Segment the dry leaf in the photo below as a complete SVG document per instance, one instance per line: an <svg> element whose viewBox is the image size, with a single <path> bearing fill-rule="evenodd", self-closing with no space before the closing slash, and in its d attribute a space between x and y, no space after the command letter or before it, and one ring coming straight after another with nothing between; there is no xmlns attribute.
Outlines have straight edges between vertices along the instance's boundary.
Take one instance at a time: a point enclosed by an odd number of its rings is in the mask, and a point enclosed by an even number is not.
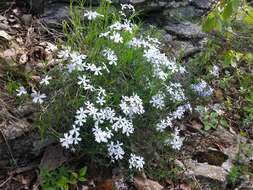
<svg viewBox="0 0 253 190"><path fill-rule="evenodd" d="M221 89L218 89L214 91L215 97L216 97L218 101L222 101L224 98L223 93Z"/></svg>
<svg viewBox="0 0 253 190"><path fill-rule="evenodd" d="M2 37L6 39L7 40L11 40L12 38L8 33L3 30L0 30L0 37Z"/></svg>
<svg viewBox="0 0 253 190"><path fill-rule="evenodd" d="M9 49L8 49L3 52L1 56L2 58L6 59L10 59L11 58L15 59L16 55L16 50L13 48Z"/></svg>
<svg viewBox="0 0 253 190"><path fill-rule="evenodd" d="M28 57L27 54L22 54L19 60L20 63L23 64L27 62L28 61Z"/></svg>
<svg viewBox="0 0 253 190"><path fill-rule="evenodd" d="M192 120L191 124L192 123L191 127L192 125L192 128L199 130L203 127L201 123L195 120Z"/></svg>
<svg viewBox="0 0 253 190"><path fill-rule="evenodd" d="M113 187L113 181L110 179L103 181L99 183L96 187L96 190L113 190L114 188L113 189L114 185Z"/></svg>

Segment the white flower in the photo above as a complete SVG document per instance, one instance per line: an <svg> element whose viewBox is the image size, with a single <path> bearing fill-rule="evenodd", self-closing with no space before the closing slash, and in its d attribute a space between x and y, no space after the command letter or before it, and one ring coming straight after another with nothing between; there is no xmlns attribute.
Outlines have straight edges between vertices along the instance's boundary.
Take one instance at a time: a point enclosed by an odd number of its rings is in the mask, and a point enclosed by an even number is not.
<svg viewBox="0 0 253 190"><path fill-rule="evenodd" d="M101 74L102 67L99 66L98 68L95 64L87 64L86 69L86 70L90 70L88 71L94 72L94 75L102 75L102 72Z"/></svg>
<svg viewBox="0 0 253 190"><path fill-rule="evenodd" d="M99 36L100 38L104 37L108 37L110 33L110 31L102 33L101 32Z"/></svg>
<svg viewBox="0 0 253 190"><path fill-rule="evenodd" d="M66 148L68 149L70 146L71 145L74 143L74 140L72 135L67 133L64 133L64 138L60 138L61 145Z"/></svg>
<svg viewBox="0 0 253 190"><path fill-rule="evenodd" d="M83 85L81 86L85 87L90 83L90 79L89 79L84 75L82 76L78 76L79 82L78 80L78 85Z"/></svg>
<svg viewBox="0 0 253 190"><path fill-rule="evenodd" d="M92 119L96 119L97 118L98 110L94 105L93 103L87 102L85 103L86 107L86 110L85 110L88 115L92 117L94 118Z"/></svg>
<svg viewBox="0 0 253 190"><path fill-rule="evenodd" d="M185 113L187 108L183 105L184 106L178 106L176 110L172 113L172 117L175 119L180 119L184 116L184 112Z"/></svg>
<svg viewBox="0 0 253 190"><path fill-rule="evenodd" d="M180 150L183 144L183 137L182 139L179 135L180 130L177 128L175 128L175 131L173 135L173 139L171 140L169 139L165 141L165 144L169 144L173 146L171 147L176 150Z"/></svg>
<svg viewBox="0 0 253 190"><path fill-rule="evenodd" d="M200 82L196 84L192 84L192 88L199 96L208 97L206 96L211 96L213 93L213 88L212 88L203 80L200 81Z"/></svg>
<svg viewBox="0 0 253 190"><path fill-rule="evenodd" d="M85 11L84 16L88 18L88 20L93 20L97 18L98 17L103 17L105 16L100 14L95 11Z"/></svg>
<svg viewBox="0 0 253 190"><path fill-rule="evenodd" d="M113 135L110 130L107 129L107 131L103 131L97 126L95 126L92 130L95 137L95 141L99 143L103 142L105 143L109 142L108 141Z"/></svg>
<svg viewBox="0 0 253 190"><path fill-rule="evenodd" d="M144 110L142 101L138 95L134 94L134 95L129 97L125 96L123 96L120 104L120 107L124 114L131 117L135 114L139 114L139 115L144 113Z"/></svg>
<svg viewBox="0 0 253 190"><path fill-rule="evenodd" d="M70 53L70 48L66 48L58 52L58 57L64 60L66 60L70 57L71 51Z"/></svg>
<svg viewBox="0 0 253 190"><path fill-rule="evenodd" d="M111 41L112 40L116 43L123 43L123 39L120 34L121 33L116 32L112 32L114 33L110 36Z"/></svg>
<svg viewBox="0 0 253 190"><path fill-rule="evenodd" d="M82 107L78 109L76 113L75 120L75 124L79 125L80 126L84 126L82 125L86 122L87 114L86 116L86 112Z"/></svg>
<svg viewBox="0 0 253 190"><path fill-rule="evenodd" d="M157 93L159 94L154 95L150 101L150 102L152 105L154 107L158 109L161 109L165 107L164 96L165 95L161 93Z"/></svg>
<svg viewBox="0 0 253 190"><path fill-rule="evenodd" d="M119 143L119 141L115 142L117 143L111 142L111 143L107 145L109 154L113 161L116 160L123 159L123 156L125 153L122 147L123 145L123 143Z"/></svg>
<svg viewBox="0 0 253 190"><path fill-rule="evenodd" d="M79 141L81 141L80 134L79 130L80 132L80 128L78 127L75 126L77 125L73 125L73 128L68 132L72 135L73 139L73 144L78 144Z"/></svg>
<svg viewBox="0 0 253 190"><path fill-rule="evenodd" d="M113 119L116 121L112 126L112 129L116 131L117 133L118 129L122 129L122 134L126 134L126 136L128 136L134 132L134 128L132 122L128 120L127 119L120 116Z"/></svg>
<svg viewBox="0 0 253 190"><path fill-rule="evenodd" d="M49 84L49 80L53 79L52 78L51 76L46 75L40 82L41 85L43 85L47 86Z"/></svg>
<svg viewBox="0 0 253 190"><path fill-rule="evenodd" d="M104 96L98 96L96 102L96 103L102 105L100 106L104 105L105 101L106 103Z"/></svg>
<svg viewBox="0 0 253 190"><path fill-rule="evenodd" d="M70 56L71 60L70 59L71 64L72 64L74 65L70 67L74 67L74 69L79 71L83 71L86 64L83 60L87 58L87 56L83 54L81 54L78 52L71 52ZM70 68L68 66L68 68L70 72Z"/></svg>
<svg viewBox="0 0 253 190"><path fill-rule="evenodd" d="M32 92L31 97L34 99L32 101L35 103L37 103L41 104L45 101L42 100L46 98L46 96L43 92L43 94L39 93L41 92L37 92L33 90L33 94Z"/></svg>
<svg viewBox="0 0 253 190"><path fill-rule="evenodd" d="M210 72L213 76L218 77L219 77L219 74L220 68L216 65L215 64Z"/></svg>
<svg viewBox="0 0 253 190"><path fill-rule="evenodd" d="M185 97L184 91L181 84L179 83L174 83L170 82L170 85L166 86L166 89L168 93L169 93L172 100L174 102L186 100L186 95Z"/></svg>
<svg viewBox="0 0 253 190"><path fill-rule="evenodd" d="M129 161L129 167L130 169L134 168L139 170L140 171L143 167L145 163L144 158L140 156L136 156L135 154L131 153Z"/></svg>
<svg viewBox="0 0 253 190"><path fill-rule="evenodd" d="M104 113L105 119L109 121L110 123L114 123L112 122L115 121L116 117L114 116L116 115L114 110L109 107L107 107L102 110L100 111Z"/></svg>
<svg viewBox="0 0 253 190"><path fill-rule="evenodd" d="M161 122L156 125L157 126L156 129L158 132L163 132L168 126L171 127L172 127L172 118L171 118L168 116L167 118L160 121Z"/></svg>
<svg viewBox="0 0 253 190"><path fill-rule="evenodd" d="M121 4L121 10L123 11L127 9L132 10L134 13L135 11L135 9L133 5L129 4Z"/></svg>
<svg viewBox="0 0 253 190"><path fill-rule="evenodd" d="M100 87L96 90L98 91L98 95L101 96L106 96L106 92L105 89L104 89L101 87Z"/></svg>
<svg viewBox="0 0 253 190"><path fill-rule="evenodd" d="M103 54L109 62L109 65L117 65L118 58L115 54L114 51L108 48L109 49L105 49L103 52Z"/></svg>
<svg viewBox="0 0 253 190"><path fill-rule="evenodd" d="M67 67L69 73L71 73L76 69L76 65L74 64L68 64Z"/></svg>
<svg viewBox="0 0 253 190"><path fill-rule="evenodd" d="M21 86L15 91L17 92L17 96L21 96L27 94L27 93L26 89L22 86Z"/></svg>

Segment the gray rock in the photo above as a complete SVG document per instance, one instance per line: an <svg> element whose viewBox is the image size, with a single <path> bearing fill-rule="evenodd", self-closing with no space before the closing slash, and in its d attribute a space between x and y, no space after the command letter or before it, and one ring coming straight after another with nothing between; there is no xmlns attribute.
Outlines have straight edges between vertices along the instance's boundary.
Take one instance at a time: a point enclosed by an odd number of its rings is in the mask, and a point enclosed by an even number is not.
<svg viewBox="0 0 253 190"><path fill-rule="evenodd" d="M177 8L174 7L166 9L163 11L163 15L169 20L173 22L178 21L186 21L184 20L191 21L197 20L206 12L202 10L190 5L186 5L188 6L180 6Z"/></svg>
<svg viewBox="0 0 253 190"><path fill-rule="evenodd" d="M197 8L204 9L210 9L212 4L210 0L192 0L191 2L193 6L196 6Z"/></svg>
<svg viewBox="0 0 253 190"><path fill-rule="evenodd" d="M175 40L170 42L171 48L176 57L180 56L184 57L188 57L191 56L200 51L200 48L199 47L195 47L190 41L181 41Z"/></svg>
<svg viewBox="0 0 253 190"><path fill-rule="evenodd" d="M171 23L166 26L165 25L165 30L170 33L179 37L179 38L186 39L194 39L198 38L200 39L204 37L205 35L202 31L201 33L201 29L199 25L191 23L192 22L183 22L181 23L175 24Z"/></svg>
<svg viewBox="0 0 253 190"><path fill-rule="evenodd" d="M50 7L52 8L45 9L45 11L41 16L39 20L44 23L50 26L54 26L54 27L59 25L60 26L64 20L69 20L69 17L70 9L68 5L60 4L55 4Z"/></svg>
<svg viewBox="0 0 253 190"><path fill-rule="evenodd" d="M204 163L198 163L191 160L189 160L185 162L188 169L189 170L188 174L191 175L204 177L219 181L225 184L228 173L227 171L226 171L221 167L211 165Z"/></svg>

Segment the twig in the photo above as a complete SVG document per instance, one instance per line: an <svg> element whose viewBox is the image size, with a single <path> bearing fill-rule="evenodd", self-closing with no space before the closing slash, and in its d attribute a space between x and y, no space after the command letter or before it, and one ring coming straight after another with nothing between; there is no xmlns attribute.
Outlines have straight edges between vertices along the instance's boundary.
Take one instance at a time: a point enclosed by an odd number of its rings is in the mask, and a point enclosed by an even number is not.
<svg viewBox="0 0 253 190"><path fill-rule="evenodd" d="M38 167L38 164L36 164L34 165L27 166L25 167L17 168L16 170L9 172L10 176L12 176L18 174L23 173L27 171L29 171L33 169Z"/></svg>
<svg viewBox="0 0 253 190"><path fill-rule="evenodd" d="M7 182L11 180L13 176L9 176L4 182L0 184L0 188L4 186Z"/></svg>

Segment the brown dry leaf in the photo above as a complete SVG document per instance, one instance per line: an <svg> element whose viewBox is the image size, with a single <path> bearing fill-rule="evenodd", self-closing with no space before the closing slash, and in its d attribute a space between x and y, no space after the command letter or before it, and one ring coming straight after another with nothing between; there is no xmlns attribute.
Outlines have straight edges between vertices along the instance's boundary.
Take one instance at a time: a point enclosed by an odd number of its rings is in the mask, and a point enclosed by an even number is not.
<svg viewBox="0 0 253 190"><path fill-rule="evenodd" d="M177 190L192 190L192 189L189 185L185 184L181 184L176 188L174 189Z"/></svg>
<svg viewBox="0 0 253 190"><path fill-rule="evenodd" d="M96 190L113 190L114 189L113 180L109 179L104 181L103 181L99 183L96 187Z"/></svg>
<svg viewBox="0 0 253 190"><path fill-rule="evenodd" d="M192 128L199 130L203 127L201 123L195 120L192 120L191 125L192 123L191 127L192 125Z"/></svg>
<svg viewBox="0 0 253 190"><path fill-rule="evenodd" d="M216 89L214 92L215 96L218 101L222 101L224 98L223 93L221 89Z"/></svg>
<svg viewBox="0 0 253 190"><path fill-rule="evenodd" d="M22 54L19 59L19 63L24 64L28 61L28 58L27 54Z"/></svg>
<svg viewBox="0 0 253 190"><path fill-rule="evenodd" d="M147 179L140 177L135 177L134 179L134 183L135 187L139 190L160 190L164 189L163 186L161 186L158 182L148 179Z"/></svg>
<svg viewBox="0 0 253 190"><path fill-rule="evenodd" d="M52 53L56 51L57 51L58 47L57 49L57 46L49 42L41 42L39 45L44 47L45 49L45 51L47 55Z"/></svg>
<svg viewBox="0 0 253 190"><path fill-rule="evenodd" d="M16 50L13 48L5 50L3 53L0 53L0 57L4 58L5 59L12 59L10 58L15 59L16 57Z"/></svg>
<svg viewBox="0 0 253 190"><path fill-rule="evenodd" d="M24 43L24 42L22 38L23 37L17 37L16 40L18 43L18 44L23 45Z"/></svg>
<svg viewBox="0 0 253 190"><path fill-rule="evenodd" d="M0 30L0 37L2 37L6 39L7 40L11 40L12 38L8 33L3 30Z"/></svg>

